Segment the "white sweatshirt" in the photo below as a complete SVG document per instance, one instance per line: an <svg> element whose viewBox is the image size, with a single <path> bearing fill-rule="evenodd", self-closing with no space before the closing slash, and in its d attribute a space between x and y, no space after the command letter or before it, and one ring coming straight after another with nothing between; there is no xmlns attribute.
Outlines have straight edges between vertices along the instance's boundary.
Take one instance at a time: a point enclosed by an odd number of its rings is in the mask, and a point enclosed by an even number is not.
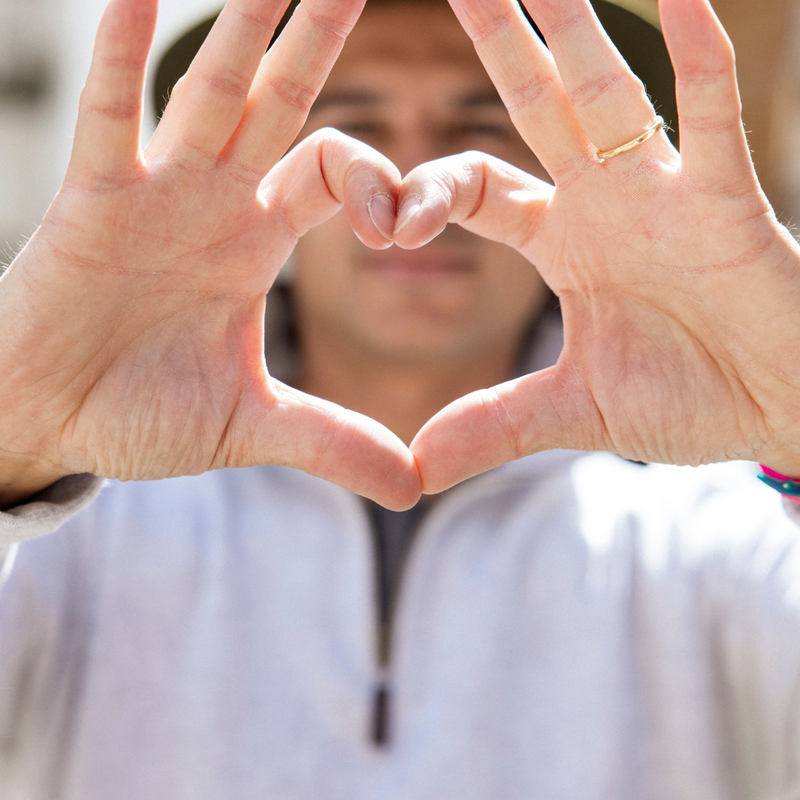
<svg viewBox="0 0 800 800"><path fill-rule="evenodd" d="M747 465L727 465L697 469L633 465L611 456L557 452L531 456L451 490L424 521L411 553L397 608L390 676L393 698L390 746L377 750L367 735L377 675L373 560L367 515L360 500L344 490L290 469L270 467L144 484L112 484L57 532L10 548L0 591L0 797L4 800L328 800L467 800L474 798L569 800L786 800L800 797L800 531L784 512L779 496L759 483ZM0 516L0 542L57 527L92 491L92 483L79 478L61 487L58 503Z"/></svg>

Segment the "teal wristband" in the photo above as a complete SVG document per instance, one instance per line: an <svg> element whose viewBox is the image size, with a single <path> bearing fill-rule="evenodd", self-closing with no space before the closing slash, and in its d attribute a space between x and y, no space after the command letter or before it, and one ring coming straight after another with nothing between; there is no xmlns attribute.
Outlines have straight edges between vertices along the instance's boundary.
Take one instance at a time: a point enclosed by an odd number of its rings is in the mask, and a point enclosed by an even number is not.
<svg viewBox="0 0 800 800"><path fill-rule="evenodd" d="M769 487L788 497L800 499L800 480L794 480L760 464L761 472L757 477Z"/></svg>
<svg viewBox="0 0 800 800"><path fill-rule="evenodd" d="M793 481L782 481L771 478L763 474L759 474L758 478L767 485L786 496L800 498L800 483Z"/></svg>

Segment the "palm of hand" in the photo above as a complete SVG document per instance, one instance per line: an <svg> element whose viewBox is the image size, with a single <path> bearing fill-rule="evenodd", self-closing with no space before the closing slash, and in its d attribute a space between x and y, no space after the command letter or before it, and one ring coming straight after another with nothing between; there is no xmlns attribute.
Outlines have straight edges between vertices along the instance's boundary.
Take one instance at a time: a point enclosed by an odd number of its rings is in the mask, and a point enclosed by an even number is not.
<svg viewBox="0 0 800 800"><path fill-rule="evenodd" d="M369 220L369 193L394 194L399 178L395 167L369 148L329 130L305 141L279 162L305 120L305 103L316 94L358 11L358 0L335 5L334 17L298 13L274 52L262 59L272 31L243 0L227 9L170 105L143 158L137 153L144 65L155 22L156 0L112 0L99 30L93 65L84 93L72 158L66 181L41 227L2 280L4 331L0 333L1 364L4 442L14 442L1 456L17 468L17 489L5 503L48 484L61 475L82 471L124 479L151 479L261 463L294 465L392 505L406 506L419 496L419 479L410 453L396 437L373 421L271 380L263 360L265 295L300 235L345 206L355 231L375 248L389 245ZM292 66L292 52L308 46L314 51L287 89L281 72ZM220 45L226 35L241 44L235 51ZM316 0L317 12L331 5ZM205 77L226 74L225 81Z"/></svg>
<svg viewBox="0 0 800 800"><path fill-rule="evenodd" d="M790 255L790 243L778 236L779 228L755 182L744 195L712 197L683 179L672 161L641 159L632 175L625 164L597 164L562 193L558 189L526 251L559 296L565 327L565 351L550 380L560 386L565 428L557 433L562 447L609 450L640 461L693 464L736 458L753 458L770 444L776 419L770 419L768 399L795 389L782 383L782 365L755 352L755 339L768 314L780 311L770 305L761 258L781 263Z"/></svg>
<svg viewBox="0 0 800 800"><path fill-rule="evenodd" d="M86 298L92 298L101 286L102 303L74 309L70 331L63 331L42 357L75 366L74 374L62 370L52 376L53 388L36 387L37 396L71 394L74 411L63 423L65 437L86 448L86 468L99 474L118 473L121 465L131 465L120 477L137 479L199 472L247 457L245 453L227 453L225 436L247 391L259 384L266 393L260 355L264 296L293 244L287 231L281 237L252 194L220 173L222 167L195 174L154 164L131 182L97 195L90 186L63 189L33 247L33 254L52 249L59 268L48 269L54 261L43 259L38 302L74 295L76 287L86 287ZM75 228L74 220L91 220L95 229ZM71 343L72 355L60 351L59 341ZM188 195L198 199L189 209L180 199ZM78 356L74 341L85 351Z"/></svg>
<svg viewBox="0 0 800 800"><path fill-rule="evenodd" d="M653 123L654 111L641 86L602 35L584 0L527 3L550 45L548 52L521 21L510 22L502 0L476 5L463 0L452 2L522 133L554 179L555 190L501 165L469 154L422 168L408 178L403 193L418 193L425 180L452 186L450 196L417 213L416 224L430 234L444 215L478 233L512 245L529 258L558 296L565 327L565 348L555 367L458 400L431 420L412 443L426 491L436 492L463 478L513 458L553 447L611 451L636 460L686 464L741 458L765 461L780 471L794 475L800 464L800 432L790 413L800 402L800 361L782 345L800 336L795 310L800 294L797 245L777 222L755 179L739 114L732 50L710 7L698 0L661 0L662 23L678 77L682 151L679 157L663 133L625 154L602 160L597 150L618 146Z"/></svg>

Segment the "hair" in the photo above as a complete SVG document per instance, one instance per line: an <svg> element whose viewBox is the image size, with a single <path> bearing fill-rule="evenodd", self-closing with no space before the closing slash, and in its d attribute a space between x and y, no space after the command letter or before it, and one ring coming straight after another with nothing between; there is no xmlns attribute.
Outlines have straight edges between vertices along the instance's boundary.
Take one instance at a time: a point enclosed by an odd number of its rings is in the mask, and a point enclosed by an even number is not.
<svg viewBox="0 0 800 800"><path fill-rule="evenodd" d="M675 76L664 40L651 6L641 0L592 0L595 11L609 35L634 72L642 79L658 111L672 129L673 140L677 143L677 106L675 98ZM175 83L182 77L213 26L218 14L203 20L179 37L167 51L158 64L153 85L153 100L159 119L163 112ZM394 3L419 4L444 4L447 0L367 0L370 5ZM272 41L278 37L301 0L292 0L278 25ZM523 7L524 13L536 31L541 36L533 21Z"/></svg>

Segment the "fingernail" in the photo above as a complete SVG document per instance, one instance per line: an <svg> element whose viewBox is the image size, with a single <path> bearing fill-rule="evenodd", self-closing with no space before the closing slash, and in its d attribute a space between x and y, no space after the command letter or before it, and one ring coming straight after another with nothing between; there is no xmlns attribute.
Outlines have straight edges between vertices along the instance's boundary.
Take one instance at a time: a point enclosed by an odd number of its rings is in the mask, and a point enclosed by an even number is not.
<svg viewBox="0 0 800 800"><path fill-rule="evenodd" d="M396 212L395 203L393 199L387 195L379 195L374 196L369 205L369 213L373 224L382 237L390 241L393 239L393 232L395 224L395 216Z"/></svg>
<svg viewBox="0 0 800 800"><path fill-rule="evenodd" d="M410 196L401 206L397 217L397 221L393 232L395 236L401 232L411 221L418 213L422 205L419 197L415 196Z"/></svg>

